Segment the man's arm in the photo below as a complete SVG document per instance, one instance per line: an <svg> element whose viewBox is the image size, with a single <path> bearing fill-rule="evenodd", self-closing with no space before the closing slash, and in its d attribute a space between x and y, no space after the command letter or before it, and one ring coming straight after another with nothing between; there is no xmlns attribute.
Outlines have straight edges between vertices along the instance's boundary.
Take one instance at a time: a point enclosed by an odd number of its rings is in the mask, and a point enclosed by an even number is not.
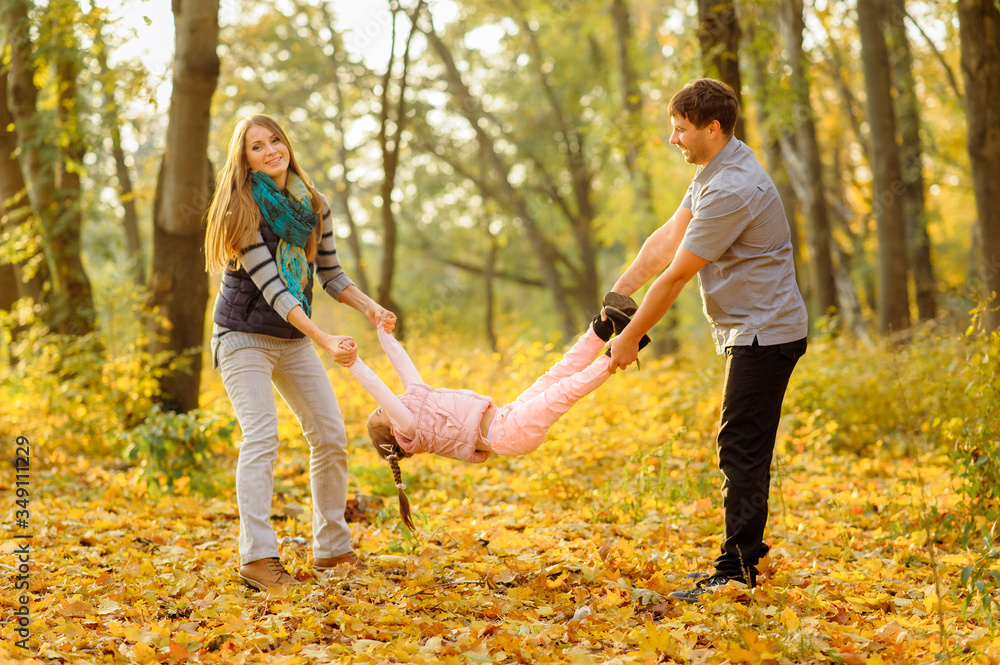
<svg viewBox="0 0 1000 665"><path fill-rule="evenodd" d="M646 294L641 305L633 316L631 321L621 334L613 338L606 346L611 349L611 374L615 373L618 368L624 368L636 359L638 351L638 342L645 333L662 318L672 305L683 288L708 262L683 248L677 248L675 257L668 267L656 280Z"/></svg>
<svg viewBox="0 0 1000 665"><path fill-rule="evenodd" d="M625 295L631 295L662 271L673 261L693 214L689 208L680 207L669 220L650 235L631 264L616 282L613 291Z"/></svg>

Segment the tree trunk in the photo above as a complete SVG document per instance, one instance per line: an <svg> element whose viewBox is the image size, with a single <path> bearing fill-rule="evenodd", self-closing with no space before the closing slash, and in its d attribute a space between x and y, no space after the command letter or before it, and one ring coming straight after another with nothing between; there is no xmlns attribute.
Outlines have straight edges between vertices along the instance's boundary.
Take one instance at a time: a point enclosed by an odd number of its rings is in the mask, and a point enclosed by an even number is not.
<svg viewBox="0 0 1000 665"><path fill-rule="evenodd" d="M16 128L20 153L19 161L31 206L39 217L51 287L49 295L49 324L52 329L67 334L84 334L94 329L95 317L89 281L83 267L80 255L80 236L79 217L61 207L68 201L57 196L56 172L63 159L56 142L45 136L37 102L39 91L35 83L34 50L30 39L29 2L25 0L9 0L4 6L3 13L10 44L10 108Z"/></svg>
<svg viewBox="0 0 1000 665"><path fill-rule="evenodd" d="M771 101L779 91L774 78L768 68L777 64L770 58L773 51L771 47L776 35L769 26L773 23L773 16L768 11L766 16L755 12L746 17L748 29L747 34L753 68L754 96L758 127L764 147L766 167L780 197L790 232L796 278L800 290L807 299L809 294L807 274L803 260L799 228L796 212L798 200L785 161L782 157L781 134L788 131L772 118ZM763 23L763 35L757 33L757 27Z"/></svg>
<svg viewBox="0 0 1000 665"><path fill-rule="evenodd" d="M206 306L208 299L208 283L202 251L204 236L203 219L213 192L213 179L207 154L211 100L217 84L220 65L217 51L219 0L186 1L173 0L176 42L171 100L165 150L158 183L154 217L152 300L165 324L154 337L153 349L189 355L190 365L160 378L161 398L167 408L185 412L198 407Z"/></svg>
<svg viewBox="0 0 1000 665"><path fill-rule="evenodd" d="M354 259L355 267L353 277L360 289L367 294L372 293L368 282L360 235L350 205L352 197L352 184L349 179L348 152L346 144L346 133L343 120L346 109L340 77L340 64L334 60L331 64L334 92L334 99L337 111L334 120L338 143L337 150L338 158L342 171L342 186L336 188L340 202L341 209L350 232L348 242ZM333 58L339 54L335 52Z"/></svg>
<svg viewBox="0 0 1000 665"><path fill-rule="evenodd" d="M804 29L802 0L784 0L779 15L779 21L788 53L788 62L793 93L793 110L796 153L800 156L806 186L801 198L807 222L806 226L810 253L810 274L815 310L822 316L828 316L837 309L837 295L831 246L832 241L828 209L823 182L823 169L811 106L810 86L805 71L802 35Z"/></svg>
<svg viewBox="0 0 1000 665"><path fill-rule="evenodd" d="M16 133L10 129L14 121L7 102L8 76L7 71L0 71L0 210L3 216L0 225L4 233L19 238L33 232L37 222L27 197L24 179L16 152L18 148ZM4 298L0 308L8 311L16 300L27 297L37 302L41 300L44 285L48 278L48 268L43 255L19 257L15 263L3 266L7 271L5 286L2 292Z"/></svg>
<svg viewBox="0 0 1000 665"><path fill-rule="evenodd" d="M738 54L740 35L740 28L734 0L698 0L699 27L697 32L702 52L703 66L707 76L720 79L734 89L742 107L741 85ZM740 113L737 120L734 135L741 140L745 140L744 114Z"/></svg>
<svg viewBox="0 0 1000 665"><path fill-rule="evenodd" d="M642 98L631 61L631 16L626 0L612 0L610 12L615 30L616 50L618 60L623 110L626 122L626 165L634 183L639 175L637 171L638 151L637 146L642 139Z"/></svg>
<svg viewBox="0 0 1000 665"><path fill-rule="evenodd" d="M494 236L490 233L490 248L483 273L485 298L484 319L484 325L487 338L489 342L491 351L495 353L498 351L498 338L495 328L495 278L499 249L499 244Z"/></svg>
<svg viewBox="0 0 1000 665"><path fill-rule="evenodd" d="M77 98L77 80L80 68L75 39L71 34L62 35L63 47L58 50L56 66L56 82L58 93L57 119L63 143L56 173L56 200L60 218L57 227L62 236L63 247L57 259L66 272L63 281L66 291L67 305L65 330L71 334L84 334L96 328L96 313L94 309L91 285L84 270L81 254L83 218L81 176L85 149L79 125L80 115ZM60 31L75 29L71 23L67 26L60 26Z"/></svg>
<svg viewBox="0 0 1000 665"><path fill-rule="evenodd" d="M965 82L968 129L967 145L970 158L978 219L980 246L980 270L986 291L987 312L984 320L990 330L1000 330L1000 301L997 296L1000 292L1000 179L997 175L1000 171L1000 11L993 0L958 0L961 42L961 62Z"/></svg>
<svg viewBox="0 0 1000 665"><path fill-rule="evenodd" d="M922 143L920 133L920 103L917 99L911 52L904 21L906 14L904 0L891 0L892 8L890 19L886 24L886 34L895 76L896 103L895 107L898 119L899 145L902 174L904 215L906 220L908 251L919 321L933 320L937 315L937 287L931 255L931 244L927 229L927 216L922 168Z"/></svg>
<svg viewBox="0 0 1000 665"><path fill-rule="evenodd" d="M402 70L399 77L399 89L394 112L390 112L390 90L395 61L396 33L396 15L401 10L398 4L391 4L392 14L392 35L389 59L381 83L379 144L382 154L383 178L380 188L383 250L377 299L380 304L397 314L397 337L403 339L405 332L405 318L391 294L395 270L397 225L392 205L392 195L395 189L395 183L407 114L406 93L412 41L417 31L417 24L424 4L421 0L410 15L411 27L405 43L402 55ZM388 132L390 122L394 127L391 137Z"/></svg>
<svg viewBox="0 0 1000 665"><path fill-rule="evenodd" d="M511 167L500 153L492 138L482 126L486 121L482 106L466 85L450 51L431 25L425 32L431 47L439 56L445 66L445 77L453 97L453 104L466 119L475 133L481 149L496 173L498 189L495 193L480 180L481 189L484 196L499 197L523 224L545 282L552 295L553 304L562 325L563 336L568 339L578 332L578 323L574 318L566 288L562 285L556 264L559 259L559 252L542 232L525 199L511 183L510 173Z"/></svg>
<svg viewBox="0 0 1000 665"><path fill-rule="evenodd" d="M879 293L878 297L879 327L882 334L898 333L909 328L910 320L907 278L907 254L905 244L899 240L906 237L906 225L903 211L902 186L902 174L896 138L896 126L893 107L891 66L884 36L881 29L886 13L885 0L859 0L858 5L858 22L861 39L864 75L872 140L873 206L877 221L879 248Z"/></svg>
<svg viewBox="0 0 1000 665"><path fill-rule="evenodd" d="M126 242L126 248L131 265L133 278L139 286L146 286L146 262L141 242L135 198L131 176L122 145L121 134L121 123L115 98L116 86L116 73L110 70L107 61L107 50L103 38L102 29L95 30L95 49L102 79L102 93L104 98L101 111L111 142L112 154L115 162L119 197L124 213L122 221Z"/></svg>
<svg viewBox="0 0 1000 665"><path fill-rule="evenodd" d="M633 44L631 12L626 0L612 0L610 10L615 30L616 51L619 62L619 74L621 82L622 106L626 122L626 162L636 199L637 228L646 228L645 220L655 221L652 180L647 168L639 164L639 146L645 141L645 121L642 97L632 60ZM657 326L656 340L651 351L658 354L672 354L680 350L680 341L677 335L677 319L675 309L670 309Z"/></svg>
<svg viewBox="0 0 1000 665"><path fill-rule="evenodd" d="M536 30L519 7L521 30L528 42L529 49L539 80L557 127L559 148L566 160L566 168L572 187L575 212L569 212L569 206L563 208L565 217L570 223L577 248L580 265L579 269L572 270L573 276L572 285L570 289L582 311L594 308L599 303L596 252L592 239L595 213L592 200L593 192L593 176L586 162L584 145L585 135L572 121L559 96L551 76L544 66L546 59L542 51ZM572 340L577 333L577 326L569 321L563 334Z"/></svg>

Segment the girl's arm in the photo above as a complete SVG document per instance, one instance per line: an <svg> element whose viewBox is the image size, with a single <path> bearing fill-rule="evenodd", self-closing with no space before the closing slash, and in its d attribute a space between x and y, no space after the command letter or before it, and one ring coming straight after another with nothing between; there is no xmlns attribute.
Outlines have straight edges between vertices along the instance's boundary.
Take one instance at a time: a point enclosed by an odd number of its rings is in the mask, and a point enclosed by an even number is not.
<svg viewBox="0 0 1000 665"><path fill-rule="evenodd" d="M380 327L378 331L378 337L405 389L414 383L423 383L418 371L403 347L390 333Z"/></svg>
<svg viewBox="0 0 1000 665"><path fill-rule="evenodd" d="M405 436L411 432L413 416L401 401L375 373L358 357L348 368L349 370L361 384L383 408L394 428Z"/></svg>

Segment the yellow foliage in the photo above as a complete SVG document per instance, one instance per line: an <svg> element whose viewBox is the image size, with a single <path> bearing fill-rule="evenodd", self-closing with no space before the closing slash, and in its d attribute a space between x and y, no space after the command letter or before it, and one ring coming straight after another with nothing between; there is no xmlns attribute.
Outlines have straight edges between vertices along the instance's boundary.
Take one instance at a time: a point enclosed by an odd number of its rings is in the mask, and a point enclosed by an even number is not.
<svg viewBox="0 0 1000 665"><path fill-rule="evenodd" d="M285 594L251 592L237 578L238 509L229 492L201 497L181 478L172 492L158 497L120 467L91 429L58 433L64 416L45 412L33 430L22 405L16 420L6 422L53 451L32 476L31 649L22 653L6 641L0 645L0 660L87 662L462 663L698 662L703 663L924 662L941 652L939 624L944 623L955 662L995 662L1000 656L996 632L963 579L964 569L989 570L994 563L948 538L946 517L958 508L952 467L936 446L948 445L975 414L961 396L941 394L963 377L959 366L934 389L912 390L947 353L937 341L925 360L908 352L902 381L912 416L886 414L889 356L873 358L848 345L818 341L793 377L773 475L768 557L757 590L731 589L702 605L673 604L666 595L691 583L684 575L708 566L717 553L721 516L714 448L721 377L715 358L686 368L668 359L644 359L641 371L620 372L553 426L550 439L533 454L470 465L425 455L403 461L403 473L418 517L416 535L399 525L390 471L366 443L363 424L374 403L338 366L329 369L349 431L350 494L386 497L377 517L352 523L353 547L372 564L360 574L317 574L310 566L311 521L287 517L282 509L293 503L311 510L307 449L294 418L280 402L282 448L275 469L274 521L284 562L299 583ZM504 403L525 389L562 351L554 345L505 340L503 353L454 354L445 341L427 335L408 347L431 385L479 390ZM236 433L212 470L226 485L235 471ZM217 374L207 373L206 395L224 396ZM112 413L90 413L86 418L114 430ZM382 376L393 377L385 360L371 353L370 363ZM12 565L12 538L0 545L0 558ZM980 515L969 528L986 530L993 522ZM865 456L849 452L868 436ZM9 618L13 600L5 593L2 605ZM10 474L0 484L10 491Z"/></svg>

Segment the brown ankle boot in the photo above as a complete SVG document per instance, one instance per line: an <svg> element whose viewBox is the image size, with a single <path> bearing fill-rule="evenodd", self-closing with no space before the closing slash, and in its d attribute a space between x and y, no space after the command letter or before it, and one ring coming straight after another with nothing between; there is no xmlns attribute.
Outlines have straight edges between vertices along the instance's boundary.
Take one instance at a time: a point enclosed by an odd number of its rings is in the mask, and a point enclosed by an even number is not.
<svg viewBox="0 0 1000 665"><path fill-rule="evenodd" d="M325 570L335 568L339 566L348 566L352 569L358 570L363 569L366 565L362 559L352 551L335 557L319 558L314 559L313 564L314 568L318 570Z"/></svg>
<svg viewBox="0 0 1000 665"><path fill-rule="evenodd" d="M295 579L283 567L278 556L254 561L244 565L240 568L239 575L247 585L255 589L263 591L296 583Z"/></svg>

